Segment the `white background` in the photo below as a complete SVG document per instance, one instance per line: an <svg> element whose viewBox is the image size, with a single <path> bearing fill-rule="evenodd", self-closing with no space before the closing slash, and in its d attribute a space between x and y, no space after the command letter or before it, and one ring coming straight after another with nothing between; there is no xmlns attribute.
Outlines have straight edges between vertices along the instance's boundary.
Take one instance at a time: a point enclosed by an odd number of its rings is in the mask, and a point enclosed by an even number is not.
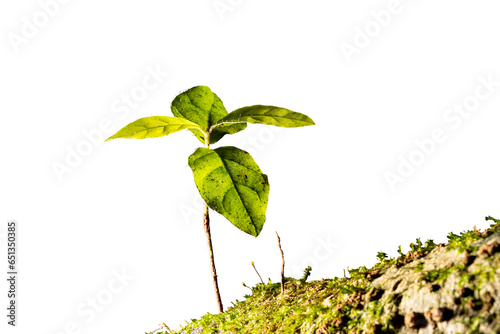
<svg viewBox="0 0 500 334"><path fill-rule="evenodd" d="M279 281L280 256L274 231L280 232L287 263L286 276L300 277L304 267L313 264L312 279L343 275L344 268L375 264L377 250L395 256L399 244L405 252L416 237L445 243L447 233L488 226L485 215L500 217L499 136L500 87L496 86L462 122L446 110L466 101L473 103L475 92L488 93L479 78L500 82L499 5L497 1L400 1L396 8L387 1L306 1L223 0L218 3L231 7L222 13L215 9L213 0L69 1L53 11L46 23L39 1L3 1L0 6L0 89L0 204L2 267L6 274L5 225L10 218L19 222L19 263L18 328L6 326L7 284L3 278L0 285L2 330L8 333L143 333L155 330L162 321L174 329L188 320L216 310L198 194L186 159L200 144L189 131L151 140L119 140L89 145L83 131L90 132L99 140L99 124L107 118L114 128L102 136L107 136L137 118L155 115L171 115L169 104L178 93L197 85L207 85L222 99L228 111L251 104L279 105L311 116L317 126L276 131L255 124L237 135L227 136L216 145L233 145L248 149L270 180L271 188L266 224L258 239L242 233L217 213L212 213L212 233L222 299L226 307L250 291L241 284L253 285L259 281L251 265L252 260L265 280ZM125 116L116 110L124 94L137 93L150 68L170 73ZM398 173L401 158L408 160L412 154L425 160L391 189L385 173ZM59 179L53 167L67 164L68 152L79 148L91 152ZM437 128L447 137L425 157L414 141L428 140ZM132 278L124 286L113 280L114 273L124 271ZM384 13L389 8L395 12L380 25L371 12ZM348 57L342 50L348 44L358 49ZM87 302L96 298L100 311L93 311ZM41 26L30 32L27 21ZM358 32L367 29L372 36L364 37Z"/></svg>

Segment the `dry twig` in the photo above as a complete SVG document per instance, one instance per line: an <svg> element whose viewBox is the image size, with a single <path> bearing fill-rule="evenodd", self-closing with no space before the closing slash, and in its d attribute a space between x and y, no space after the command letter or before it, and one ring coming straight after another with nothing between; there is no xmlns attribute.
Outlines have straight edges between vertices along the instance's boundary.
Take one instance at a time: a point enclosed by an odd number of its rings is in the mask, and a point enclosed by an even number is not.
<svg viewBox="0 0 500 334"><path fill-rule="evenodd" d="M276 230L276 234L278 239L278 243L282 258L281 278L281 294L285 293L284 292L285 277L284 274L285 260L283 251L281 245L280 238Z"/></svg>
<svg viewBox="0 0 500 334"><path fill-rule="evenodd" d="M264 284L264 283L261 276L257 270L255 266L253 260L251 263L253 267L260 279L262 284Z"/></svg>

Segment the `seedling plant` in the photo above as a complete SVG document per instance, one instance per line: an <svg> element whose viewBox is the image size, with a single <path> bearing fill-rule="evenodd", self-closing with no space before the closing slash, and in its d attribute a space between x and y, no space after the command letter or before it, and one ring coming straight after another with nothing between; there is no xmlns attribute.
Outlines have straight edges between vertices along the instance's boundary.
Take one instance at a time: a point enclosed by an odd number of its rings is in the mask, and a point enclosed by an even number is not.
<svg viewBox="0 0 500 334"><path fill-rule="evenodd" d="M188 159L188 163L193 172L195 183L204 202L203 224L207 240L214 287L219 311L224 312L220 296L210 231L209 208L223 215L235 226L244 232L256 237L260 234L266 219L266 210L268 202L269 186L267 175L263 174L259 167L248 152L232 146L227 146L211 149L210 145L216 143L226 135L234 134L245 129L248 123L271 125L290 128L314 125L312 119L303 114L279 107L262 105L247 106L228 113L219 97L206 86L196 86L176 96L171 105L171 110L174 116L156 116L141 118L127 125L105 141L122 138L140 139L162 137L186 129L192 132L204 146L197 149Z"/></svg>

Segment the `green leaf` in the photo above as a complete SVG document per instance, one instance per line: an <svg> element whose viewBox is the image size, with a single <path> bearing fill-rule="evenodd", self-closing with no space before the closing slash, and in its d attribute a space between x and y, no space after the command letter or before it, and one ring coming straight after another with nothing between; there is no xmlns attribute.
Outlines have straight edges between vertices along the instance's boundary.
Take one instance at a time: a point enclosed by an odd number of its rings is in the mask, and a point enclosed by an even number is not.
<svg viewBox="0 0 500 334"><path fill-rule="evenodd" d="M206 148L198 148L189 158L189 165L193 171L195 182L202 197L210 208L221 214L242 231L254 236L258 236L262 229L265 221L265 214L268 202L269 186L267 176L263 173L250 155L245 151L230 146L222 147L213 150Z"/></svg>
<svg viewBox="0 0 500 334"><path fill-rule="evenodd" d="M228 115L217 121L215 129L219 129L219 126L240 123L247 123L264 124L285 127L299 127L313 125L315 124L313 120L306 115L283 108L271 106L257 105L249 106L238 109L228 114Z"/></svg>
<svg viewBox="0 0 500 334"><path fill-rule="evenodd" d="M228 114L220 98L206 86L196 86L178 95L172 102L171 109L174 116L183 118L191 121L199 125L206 133L214 123ZM238 132L244 129L246 126L228 127L224 128L225 131L215 131L211 133L210 144L214 143L221 139L226 133L230 134ZM196 130L190 130L203 144L205 141L205 137Z"/></svg>
<svg viewBox="0 0 500 334"><path fill-rule="evenodd" d="M128 138L139 139L161 137L185 129L197 129L196 132L200 132L201 130L200 126L188 120L182 118L165 116L153 116L139 119L129 124L107 139L106 141L119 138Z"/></svg>
<svg viewBox="0 0 500 334"><path fill-rule="evenodd" d="M247 124L245 123L237 123L233 124L229 124L221 125L217 126L212 133L215 133L219 132L227 134L233 134L238 132L241 131L247 127Z"/></svg>

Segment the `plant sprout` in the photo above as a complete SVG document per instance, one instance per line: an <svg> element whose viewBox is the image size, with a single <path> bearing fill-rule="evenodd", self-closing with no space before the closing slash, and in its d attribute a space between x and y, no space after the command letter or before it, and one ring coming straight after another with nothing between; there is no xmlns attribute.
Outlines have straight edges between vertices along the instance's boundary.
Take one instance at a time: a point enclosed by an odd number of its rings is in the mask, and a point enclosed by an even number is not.
<svg viewBox="0 0 500 334"><path fill-rule="evenodd" d="M272 125L283 127L298 127L314 125L312 119L303 114L279 107L260 105L247 106L228 113L219 97L206 86L196 86L178 95L171 104L171 110L174 116L156 116L141 118L129 124L105 141L120 138L145 139L165 136L188 128L204 145L196 150L188 159L188 163L193 172L195 183L204 202L203 224L207 238L214 287L219 311L224 312L220 296L211 238L209 218L209 208L223 215L235 226L247 234L257 237L261 232L266 218L265 214L268 202L269 184L267 177L247 152L232 146L228 146L210 149L210 145L214 144L227 134L234 134L247 128L247 123Z"/></svg>

